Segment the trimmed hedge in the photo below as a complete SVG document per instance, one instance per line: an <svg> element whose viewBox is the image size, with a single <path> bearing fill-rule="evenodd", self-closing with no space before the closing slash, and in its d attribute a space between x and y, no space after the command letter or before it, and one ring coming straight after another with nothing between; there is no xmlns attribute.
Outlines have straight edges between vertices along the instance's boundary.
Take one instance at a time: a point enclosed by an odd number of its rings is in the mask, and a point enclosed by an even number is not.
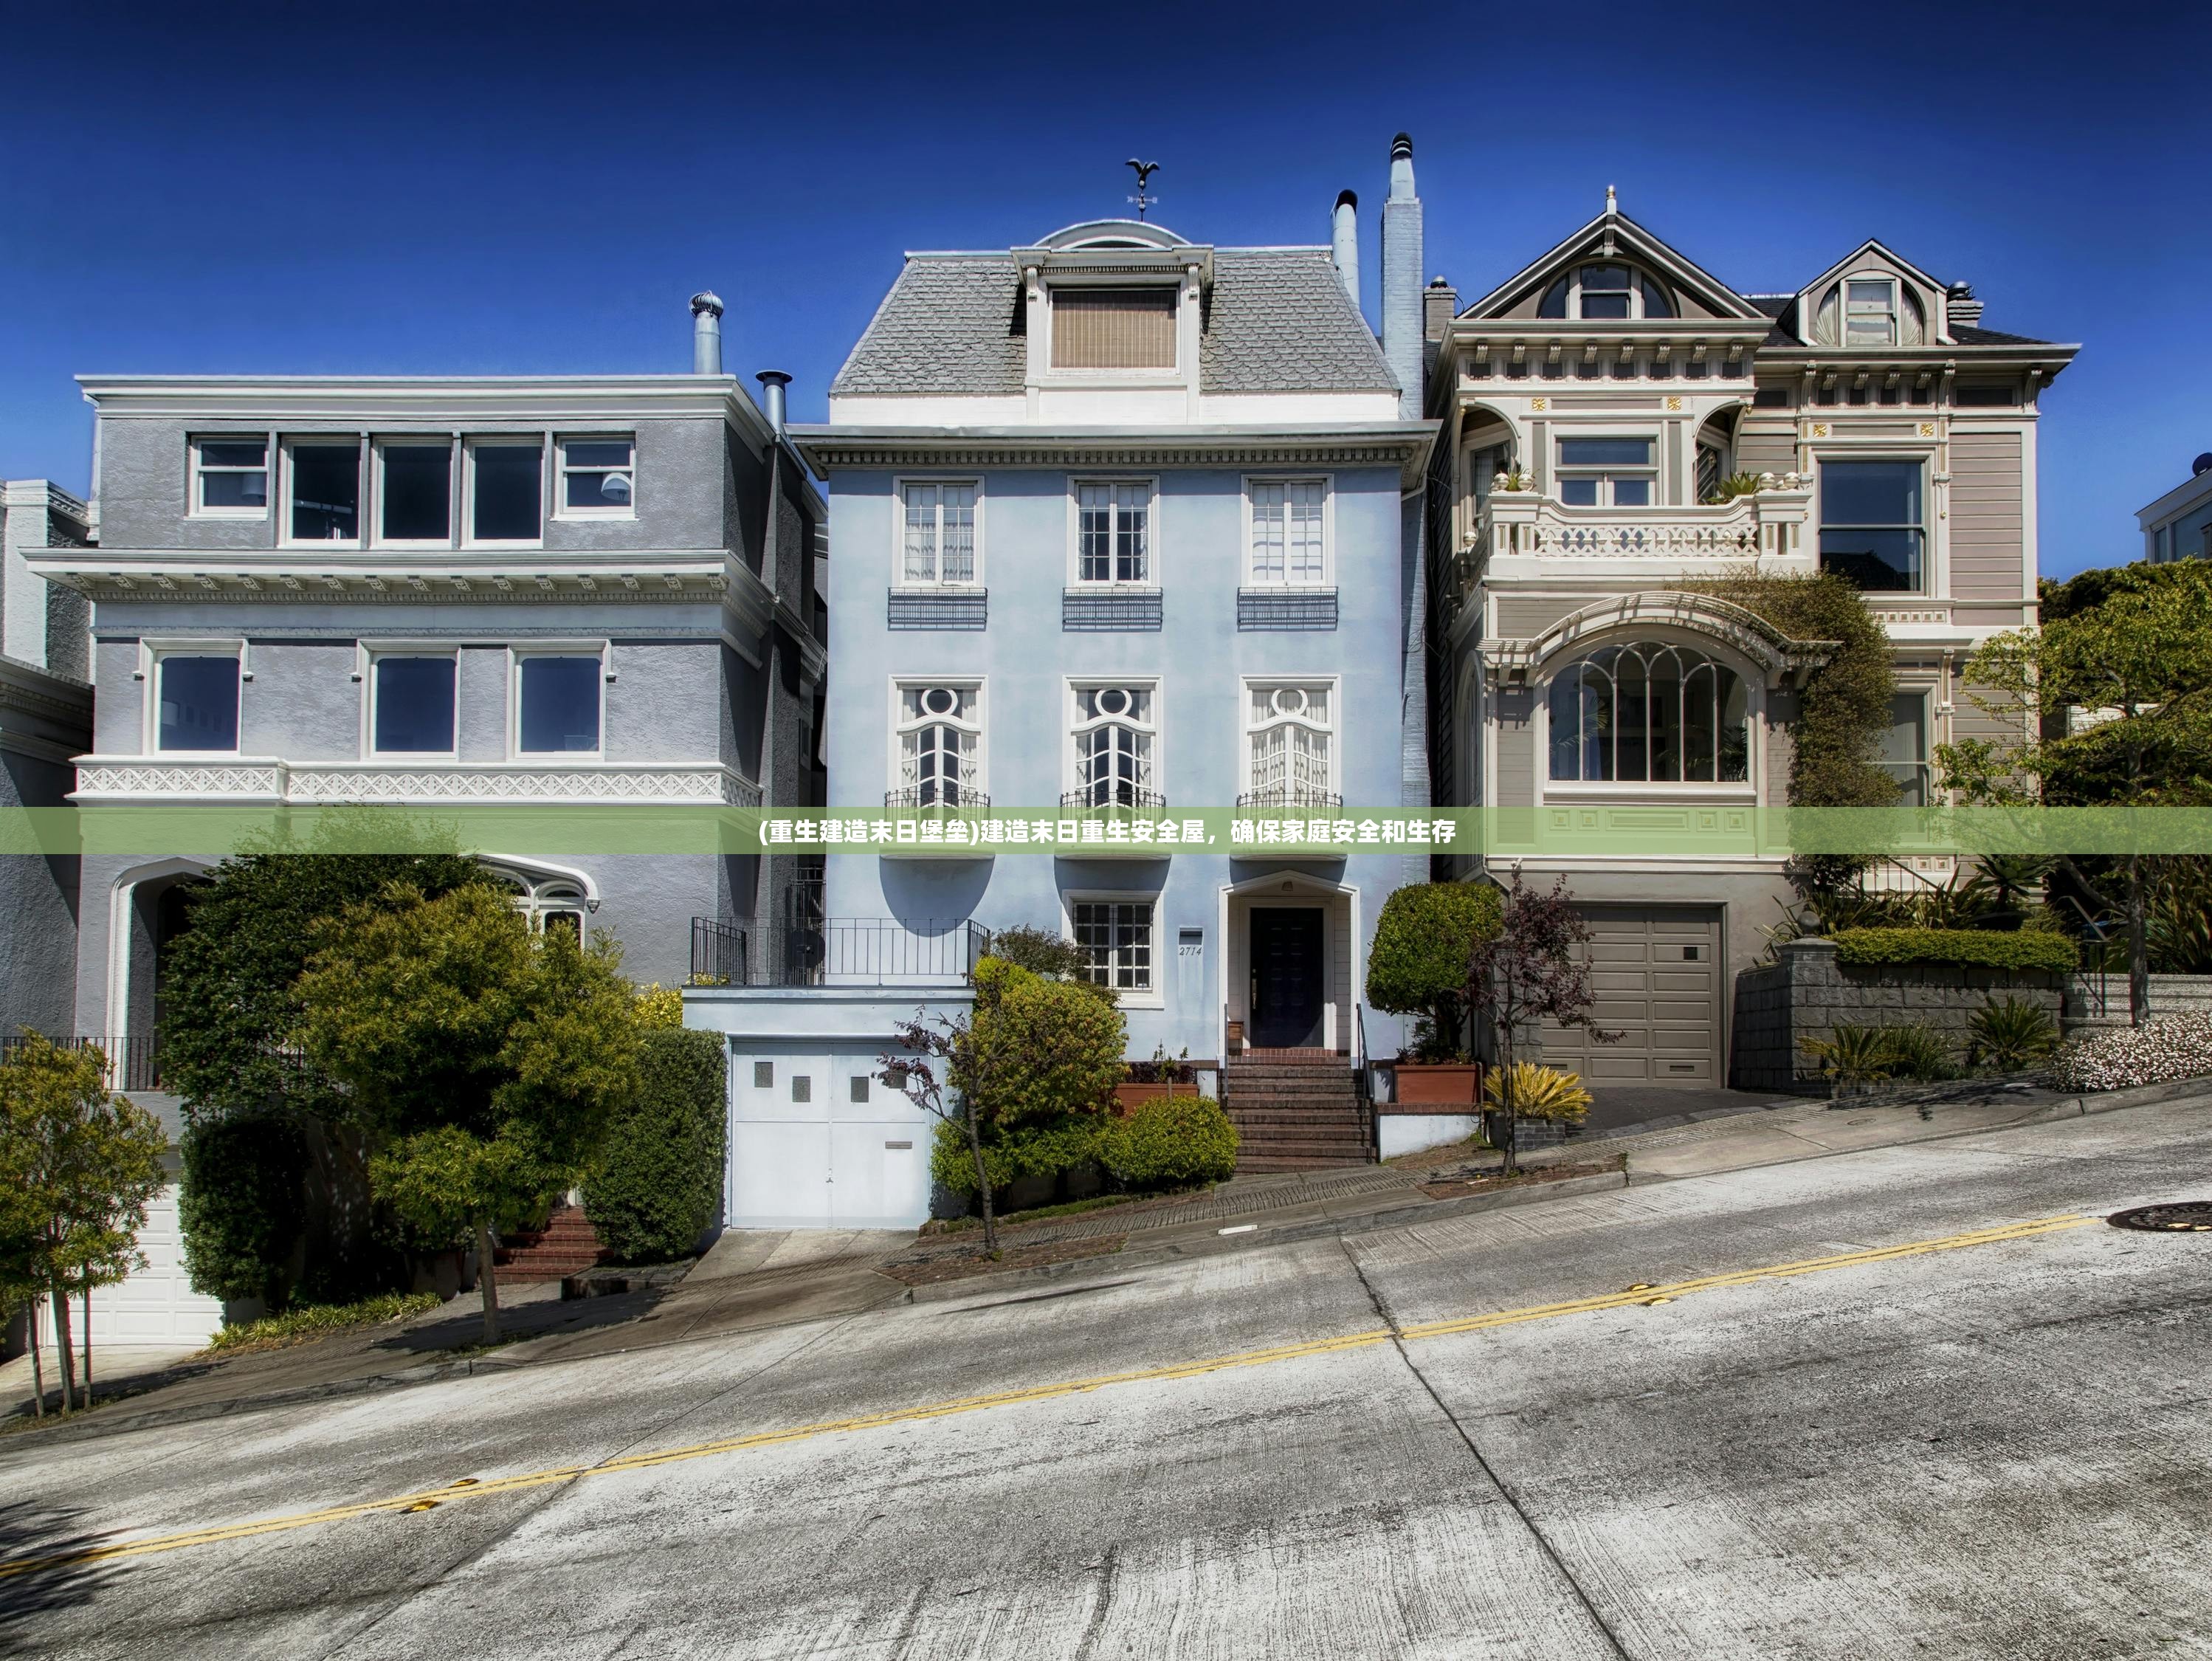
<svg viewBox="0 0 2212 1661"><path fill-rule="evenodd" d="M304 1183L310 1160L300 1125L287 1117L251 1114L191 1120L182 1135L179 1207L185 1267L193 1291L228 1301L261 1299L272 1311L282 1311L290 1290L286 1272L305 1222Z"/></svg>
<svg viewBox="0 0 2212 1661"><path fill-rule="evenodd" d="M1833 934L1839 962L1863 967L1914 963L1931 963L2016 970L2069 971L2078 966L2078 950L2070 938L2041 931L2004 932L1905 928L1843 929Z"/></svg>
<svg viewBox="0 0 2212 1661"><path fill-rule="evenodd" d="M1239 1136L1218 1100L1209 1097L1177 1095L1138 1104L1126 1116L1109 1123L1100 1147L1100 1161L1116 1179L1133 1189L1182 1187L1226 1180L1233 1175Z"/></svg>
<svg viewBox="0 0 2212 1661"><path fill-rule="evenodd" d="M987 1128L983 1135L984 1162L994 1195L1021 1177L1055 1177L1097 1159L1106 1121L1102 1115L1071 1114L1054 1120ZM976 1190L974 1162L962 1125L940 1120L935 1130L931 1162L933 1180L954 1194L973 1198Z"/></svg>
<svg viewBox="0 0 2212 1661"><path fill-rule="evenodd" d="M1401 886L1389 895L1379 915L1369 958L1365 990L1368 1003L1387 1013L1433 1014L1439 1002L1463 996L1474 946L1496 934L1500 925L1501 901L1498 889L1488 882L1434 882Z"/></svg>
<svg viewBox="0 0 2212 1661"><path fill-rule="evenodd" d="M641 1033L640 1088L635 1099L612 1116L584 1196L585 1209L600 1244L623 1262L665 1261L689 1255L719 1214L722 1195L726 1126L725 1040L719 1032L657 1027Z"/></svg>

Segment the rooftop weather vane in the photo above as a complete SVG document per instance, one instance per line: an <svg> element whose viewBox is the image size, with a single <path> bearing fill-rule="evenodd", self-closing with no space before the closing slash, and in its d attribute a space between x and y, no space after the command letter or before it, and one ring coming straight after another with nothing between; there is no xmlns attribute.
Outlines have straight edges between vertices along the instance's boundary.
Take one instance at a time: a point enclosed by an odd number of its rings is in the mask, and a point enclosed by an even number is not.
<svg viewBox="0 0 2212 1661"><path fill-rule="evenodd" d="M1144 221L1149 206L1156 204L1158 198L1147 193L1147 185L1152 175L1158 170L1159 163L1141 161L1132 157L1125 164L1133 169L1137 175L1138 192L1127 199L1137 205L1140 222Z"/></svg>

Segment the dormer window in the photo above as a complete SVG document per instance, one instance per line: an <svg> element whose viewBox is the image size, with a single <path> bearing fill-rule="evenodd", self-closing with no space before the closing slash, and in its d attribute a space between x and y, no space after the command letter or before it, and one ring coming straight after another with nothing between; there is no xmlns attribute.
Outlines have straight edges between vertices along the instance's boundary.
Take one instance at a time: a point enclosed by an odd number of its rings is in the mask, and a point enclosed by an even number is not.
<svg viewBox="0 0 2212 1661"><path fill-rule="evenodd" d="M1176 288L1164 285L1137 288L1055 287L1051 293L1051 368L1070 370L1174 369L1176 366Z"/></svg>
<svg viewBox="0 0 2212 1661"><path fill-rule="evenodd" d="M1890 346L1898 344L1898 310L1896 284L1888 278L1852 278L1845 284L1844 344L1848 346Z"/></svg>
<svg viewBox="0 0 2212 1661"><path fill-rule="evenodd" d="M1609 262L1588 264L1556 280L1541 297L1539 317L1590 320L1673 318L1677 313L1665 289L1653 278L1626 265Z"/></svg>

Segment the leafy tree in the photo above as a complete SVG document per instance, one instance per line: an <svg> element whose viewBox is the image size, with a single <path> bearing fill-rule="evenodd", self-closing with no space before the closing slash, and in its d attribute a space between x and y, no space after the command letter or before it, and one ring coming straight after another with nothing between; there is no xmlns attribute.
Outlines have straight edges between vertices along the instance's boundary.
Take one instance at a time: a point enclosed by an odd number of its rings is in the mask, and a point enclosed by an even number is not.
<svg viewBox="0 0 2212 1661"><path fill-rule="evenodd" d="M118 1281L146 1262L136 1245L149 1203L167 1183L162 1164L168 1141L155 1116L106 1090L107 1058L94 1048L63 1048L30 1032L0 1061L0 1187L9 1193L1 1248L12 1284L51 1301L59 1357L64 1412L72 1410L78 1400L68 1297ZM85 1405L90 1406L89 1344L86 1348Z"/></svg>
<svg viewBox="0 0 2212 1661"><path fill-rule="evenodd" d="M1048 980L1004 959L988 956L975 970L975 1003L972 1013L905 1023L896 1031L899 1051L881 1055L879 1078L966 1140L981 1205L986 1251L995 1256L998 1247L985 1139L1001 1127L1048 1128L1058 1122L1102 1114L1125 1069L1126 1026L1118 1007L1079 983Z"/></svg>
<svg viewBox="0 0 2212 1661"><path fill-rule="evenodd" d="M1047 979L1083 980L1089 959L1082 946L1054 931L1025 926L1016 926L997 930L992 937L989 956Z"/></svg>
<svg viewBox="0 0 2212 1661"><path fill-rule="evenodd" d="M1403 886L1390 893L1382 910L1370 953L1365 990L1368 1003L1389 1013L1424 1015L1428 1022L1431 1051L1420 1058L1436 1061L1463 1060L1468 964L1477 942L1498 928L1500 897L1494 885L1480 882L1436 882Z"/></svg>
<svg viewBox="0 0 2212 1661"><path fill-rule="evenodd" d="M2041 627L1996 635L1974 653L1964 669L1971 701L2008 728L2008 736L1957 741L1937 748L1946 784L1972 802L1990 805L2202 806L2212 801L2212 563L2190 561L2087 574L2095 581L2045 587L2046 606ZM2129 853L2110 874L2073 855L2061 855L2059 866L2094 905L2125 919L2132 1025L2149 1019L2148 899L2157 876L2152 859Z"/></svg>
<svg viewBox="0 0 2212 1661"><path fill-rule="evenodd" d="M298 1120L282 1114L240 1113L188 1123L180 1139L182 1162L179 1207L186 1269L193 1290L228 1301L259 1299L272 1314L283 1311L293 1290L285 1274L305 1220L303 1191L310 1158Z"/></svg>
<svg viewBox="0 0 2212 1661"><path fill-rule="evenodd" d="M380 1139L370 1168L371 1188L410 1225L442 1241L474 1240L479 1256L485 1336L495 1341L499 1319L493 1261L495 1233L520 1226L579 1177L599 1145L610 1114L637 1092L639 1038L630 986L618 973L619 949L604 940L584 948L562 930L535 936L501 895L473 884L431 899L410 890L352 910L318 930L320 946L299 983L300 1035L308 1057L346 1092L348 1106Z"/></svg>
<svg viewBox="0 0 2212 1661"><path fill-rule="evenodd" d="M1517 867L1501 903L1498 931L1477 941L1471 953L1466 984L1468 1004L1490 1023L1498 1055L1498 1101L1505 1122L1504 1172L1516 1169L1518 1103L1514 1086L1523 1076L1516 1067L1516 1050L1524 1030L1540 1020L1587 1030L1598 1042L1618 1042L1623 1034L1601 1031L1593 1017L1595 997L1589 964L1576 951L1593 938L1560 878L1547 895L1526 890Z"/></svg>
<svg viewBox="0 0 2212 1661"><path fill-rule="evenodd" d="M720 1213L727 1120L726 1043L720 1033L656 1026L642 1032L639 1089L615 1109L584 1191L585 1208L599 1239L621 1262L665 1261L688 1253Z"/></svg>

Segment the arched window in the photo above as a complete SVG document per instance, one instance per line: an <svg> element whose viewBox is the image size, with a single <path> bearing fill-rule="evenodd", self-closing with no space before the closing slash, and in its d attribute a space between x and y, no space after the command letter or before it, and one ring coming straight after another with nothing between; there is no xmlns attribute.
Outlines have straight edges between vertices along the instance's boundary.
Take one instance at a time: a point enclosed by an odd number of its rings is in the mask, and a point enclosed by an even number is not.
<svg viewBox="0 0 2212 1661"><path fill-rule="evenodd" d="M580 942L589 938L589 916L597 905L582 885L568 874L487 861L486 871L495 885L506 891L516 910L523 915L533 933L543 933L550 928L564 930Z"/></svg>
<svg viewBox="0 0 2212 1661"><path fill-rule="evenodd" d="M1553 781L1743 782L1748 779L1749 728L1747 687L1736 672L1697 649L1659 642L1601 648L1563 669L1553 680L1549 697L1550 776Z"/></svg>
<svg viewBox="0 0 2212 1661"><path fill-rule="evenodd" d="M1665 287L1645 273L1622 263L1589 263L1555 280L1540 301L1538 317L1591 320L1673 318L1677 313Z"/></svg>
<svg viewBox="0 0 2212 1661"><path fill-rule="evenodd" d="M1157 727L1152 684L1139 684L1074 687L1072 732L1079 788L1070 806L1136 807L1162 806L1164 800L1156 787L1154 759Z"/></svg>

